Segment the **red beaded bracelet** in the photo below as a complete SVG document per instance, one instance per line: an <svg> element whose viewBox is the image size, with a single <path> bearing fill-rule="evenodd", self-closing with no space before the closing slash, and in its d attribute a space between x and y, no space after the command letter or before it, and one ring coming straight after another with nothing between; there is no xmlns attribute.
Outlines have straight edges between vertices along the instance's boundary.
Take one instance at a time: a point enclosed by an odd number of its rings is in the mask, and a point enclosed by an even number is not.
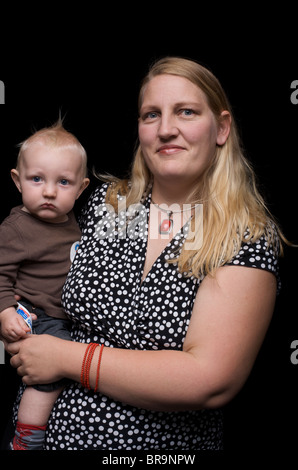
<svg viewBox="0 0 298 470"><path fill-rule="evenodd" d="M97 343L89 343L85 351L85 352L82 364L81 375L81 383L84 388L86 388L90 389L89 375L91 364L93 358L94 352L98 345Z"/></svg>
<svg viewBox="0 0 298 470"><path fill-rule="evenodd" d="M94 390L95 394L98 390L99 374L100 370L100 366L101 362L102 354L104 348L104 344L102 344L100 348L99 357L98 359L97 370L96 382Z"/></svg>

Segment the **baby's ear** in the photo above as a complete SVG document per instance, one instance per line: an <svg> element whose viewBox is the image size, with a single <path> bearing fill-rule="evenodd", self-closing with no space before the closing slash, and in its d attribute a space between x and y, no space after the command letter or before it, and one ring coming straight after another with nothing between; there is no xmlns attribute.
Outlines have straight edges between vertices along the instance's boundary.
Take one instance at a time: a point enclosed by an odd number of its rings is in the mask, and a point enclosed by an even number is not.
<svg viewBox="0 0 298 470"><path fill-rule="evenodd" d="M22 192L21 188L19 172L17 171L19 170L13 169L11 171L11 176L15 184L20 192Z"/></svg>
<svg viewBox="0 0 298 470"><path fill-rule="evenodd" d="M79 197L85 189L86 189L90 182L90 179L86 178L84 178L81 185L77 195L77 198L76 199L80 198Z"/></svg>

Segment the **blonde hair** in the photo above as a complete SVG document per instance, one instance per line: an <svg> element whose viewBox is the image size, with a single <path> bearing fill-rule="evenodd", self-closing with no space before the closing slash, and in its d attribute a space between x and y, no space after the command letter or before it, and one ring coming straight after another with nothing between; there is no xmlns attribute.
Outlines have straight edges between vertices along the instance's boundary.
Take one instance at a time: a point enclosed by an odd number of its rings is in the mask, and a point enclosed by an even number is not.
<svg viewBox="0 0 298 470"><path fill-rule="evenodd" d="M19 144L20 148L17 159L16 168L19 169L25 150L26 152L33 144L40 143L49 147L57 147L62 150L65 149L72 150L78 153L82 160L82 172L84 177L87 176L88 171L87 166L87 155L85 150L77 138L63 127L63 121L60 117L58 121L49 127L43 128L35 132L27 139Z"/></svg>
<svg viewBox="0 0 298 470"><path fill-rule="evenodd" d="M255 174L250 164L243 154L238 133L230 104L217 78L207 69L194 61L177 57L165 57L154 64L142 83L139 96L139 109L142 104L144 92L149 81L157 75L168 74L184 77L196 85L204 92L209 106L217 121L224 110L230 111L231 119L231 127L229 136L223 146L217 146L212 162L202 176L201 175L191 196L191 203L203 203L203 241L195 232L193 242L194 249L190 250L183 247L179 256L173 261L178 262L178 269L185 274L199 276L209 274L213 275L217 268L230 261L240 249L243 240L254 242L263 235L276 251L282 253L281 239L286 240L269 212L263 199L257 188ZM126 195L127 205L139 202L152 179L152 175L145 162L140 144L136 152L132 166L130 180L120 180L114 179L107 196L107 201L116 207L118 193ZM274 237L274 224L280 237Z"/></svg>

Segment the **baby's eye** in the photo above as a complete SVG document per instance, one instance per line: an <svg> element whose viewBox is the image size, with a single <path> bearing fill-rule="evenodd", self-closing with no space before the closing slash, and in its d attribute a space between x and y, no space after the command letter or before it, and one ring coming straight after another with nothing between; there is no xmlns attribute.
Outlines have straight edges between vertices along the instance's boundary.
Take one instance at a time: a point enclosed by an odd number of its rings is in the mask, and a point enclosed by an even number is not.
<svg viewBox="0 0 298 470"><path fill-rule="evenodd" d="M35 176L31 179L35 182L37 182L37 183L41 181L41 177L37 176Z"/></svg>
<svg viewBox="0 0 298 470"><path fill-rule="evenodd" d="M68 185L69 183L67 179L62 179L61 181L60 179L60 184L64 186Z"/></svg>

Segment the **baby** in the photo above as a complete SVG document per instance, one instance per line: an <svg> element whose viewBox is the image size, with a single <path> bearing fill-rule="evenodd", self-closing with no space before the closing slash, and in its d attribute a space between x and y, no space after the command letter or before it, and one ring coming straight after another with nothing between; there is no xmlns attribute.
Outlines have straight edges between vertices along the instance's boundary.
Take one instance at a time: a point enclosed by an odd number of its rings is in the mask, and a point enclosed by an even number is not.
<svg viewBox="0 0 298 470"><path fill-rule="evenodd" d="M24 322L24 316L28 316L27 311L34 313L33 332L37 334L49 334L70 340L68 321L61 307L61 291L79 242L81 234L72 210L76 200L88 185L86 152L76 137L64 129L60 120L54 126L38 131L21 144L16 169L11 170L11 176L22 196L22 205L14 208L0 226L0 333L10 343L26 337L31 331L31 325ZM12 444L12 449L19 450L42 449L47 422L54 403L63 387L63 381L54 384L26 387L20 403L15 435ZM21 305L16 302L15 295L20 297Z"/></svg>

